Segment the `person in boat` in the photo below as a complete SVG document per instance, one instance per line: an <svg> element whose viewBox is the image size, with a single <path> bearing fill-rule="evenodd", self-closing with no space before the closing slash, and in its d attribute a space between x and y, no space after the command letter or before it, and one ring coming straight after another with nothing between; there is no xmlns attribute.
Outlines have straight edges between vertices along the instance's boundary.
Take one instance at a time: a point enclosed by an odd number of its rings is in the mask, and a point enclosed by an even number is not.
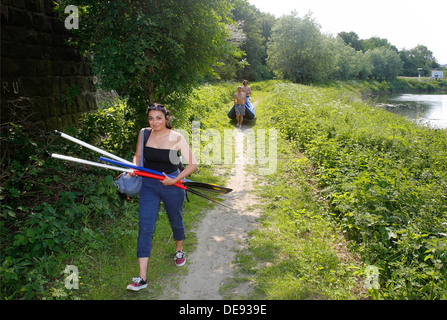
<svg viewBox="0 0 447 320"><path fill-rule="evenodd" d="M186 255L183 249L183 241L185 237L185 229L182 214L186 191L173 185L197 170L196 160L184 137L179 133L173 130L170 121L169 112L162 104L149 104L147 111L149 127L143 131L149 131L148 137L144 144L143 154L141 154L141 137L139 136L133 161L135 165L140 164L140 158L144 157L144 167L161 172L165 175L165 180L158 180L144 177L139 199L139 231L137 245L137 253L139 268L139 276L133 279L132 283L127 286L127 290L138 291L147 287L147 273L148 261L151 253L152 241L157 219L160 201L162 201L170 222L176 246L174 258L176 266L183 266L186 262ZM178 167L179 161L179 152L188 165L181 172ZM174 178L170 178L166 174Z"/></svg>
<svg viewBox="0 0 447 320"><path fill-rule="evenodd" d="M238 85L237 91L234 96L234 101L237 124L237 127L242 127L243 117L245 114L245 106L246 96L244 92L242 91L242 87Z"/></svg>

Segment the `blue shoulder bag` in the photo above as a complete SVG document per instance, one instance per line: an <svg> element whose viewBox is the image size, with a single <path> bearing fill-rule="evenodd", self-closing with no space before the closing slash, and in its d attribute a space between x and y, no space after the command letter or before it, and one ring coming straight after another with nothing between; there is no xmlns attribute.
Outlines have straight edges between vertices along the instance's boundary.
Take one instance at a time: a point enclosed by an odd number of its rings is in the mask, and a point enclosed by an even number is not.
<svg viewBox="0 0 447 320"><path fill-rule="evenodd" d="M138 176L132 176L128 173L123 173L115 179L115 183L119 192L124 193L130 197L134 196L140 193L141 188L142 184L142 178L144 177ZM140 132L141 139L140 160L140 166L143 167L144 165L144 158L143 154L144 146L144 128Z"/></svg>

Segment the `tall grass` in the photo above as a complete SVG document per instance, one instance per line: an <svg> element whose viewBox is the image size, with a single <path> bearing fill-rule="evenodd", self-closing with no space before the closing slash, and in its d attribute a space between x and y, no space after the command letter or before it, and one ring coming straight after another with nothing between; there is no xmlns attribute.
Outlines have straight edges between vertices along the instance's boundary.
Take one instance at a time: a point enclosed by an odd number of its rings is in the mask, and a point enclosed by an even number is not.
<svg viewBox="0 0 447 320"><path fill-rule="evenodd" d="M280 136L278 140L278 153L277 170L271 175L257 176L254 182L256 191L260 202L257 206L262 213L258 228L250 232L247 249L239 252L234 263L238 266L235 279L222 289L224 295L229 298L235 298L231 291L241 283L250 282L254 290L245 297L237 298L260 299L301 300L318 299L358 299L364 297L359 274L360 268L358 261L352 255L347 253L346 242L332 219L324 198L320 197L316 186L315 174L310 161L300 153L294 141L288 141ZM255 123L246 122L245 126L251 126L252 131L276 126L271 117L281 112L269 97L276 87L282 83L276 81L252 83L254 101L260 102L257 106ZM257 167L248 167L252 174L258 174Z"/></svg>
<svg viewBox="0 0 447 320"><path fill-rule="evenodd" d="M238 254L236 261L241 277L246 277L252 282L255 289L248 298L281 300L356 299L364 297L357 272L360 268L357 261L351 255L346 254L345 241L332 220L323 199L319 198L312 181L312 168L307 157L297 157L296 148L282 141L279 150L281 157L278 162L277 173L262 179L257 187L259 194L263 199L260 206L262 213L260 227L251 232L247 250Z"/></svg>
<svg viewBox="0 0 447 320"><path fill-rule="evenodd" d="M275 107L271 109L270 123L274 123L285 139L295 142L311 161L330 205L332 213L350 240L351 246L360 253L365 264L376 266L380 272L380 289L375 293L385 299L445 299L447 295L447 199L447 131L419 126L401 117L367 105L351 92L340 88L322 88L278 83L267 103Z"/></svg>

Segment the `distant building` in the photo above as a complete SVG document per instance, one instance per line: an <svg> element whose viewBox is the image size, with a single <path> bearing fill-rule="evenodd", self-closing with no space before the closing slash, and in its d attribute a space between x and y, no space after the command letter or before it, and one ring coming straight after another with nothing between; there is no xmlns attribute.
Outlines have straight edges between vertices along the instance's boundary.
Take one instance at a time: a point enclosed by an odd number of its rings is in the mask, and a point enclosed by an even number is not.
<svg viewBox="0 0 447 320"><path fill-rule="evenodd" d="M432 70L432 75L430 76L434 79L443 79L443 71L436 70Z"/></svg>

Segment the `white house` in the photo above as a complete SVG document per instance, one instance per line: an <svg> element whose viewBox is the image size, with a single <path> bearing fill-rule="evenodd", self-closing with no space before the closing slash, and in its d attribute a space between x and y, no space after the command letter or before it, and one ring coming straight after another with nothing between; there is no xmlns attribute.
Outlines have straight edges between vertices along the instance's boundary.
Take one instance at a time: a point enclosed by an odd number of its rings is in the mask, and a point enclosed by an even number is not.
<svg viewBox="0 0 447 320"><path fill-rule="evenodd" d="M442 79L443 77L443 71L432 70L432 75L430 76L434 79Z"/></svg>

